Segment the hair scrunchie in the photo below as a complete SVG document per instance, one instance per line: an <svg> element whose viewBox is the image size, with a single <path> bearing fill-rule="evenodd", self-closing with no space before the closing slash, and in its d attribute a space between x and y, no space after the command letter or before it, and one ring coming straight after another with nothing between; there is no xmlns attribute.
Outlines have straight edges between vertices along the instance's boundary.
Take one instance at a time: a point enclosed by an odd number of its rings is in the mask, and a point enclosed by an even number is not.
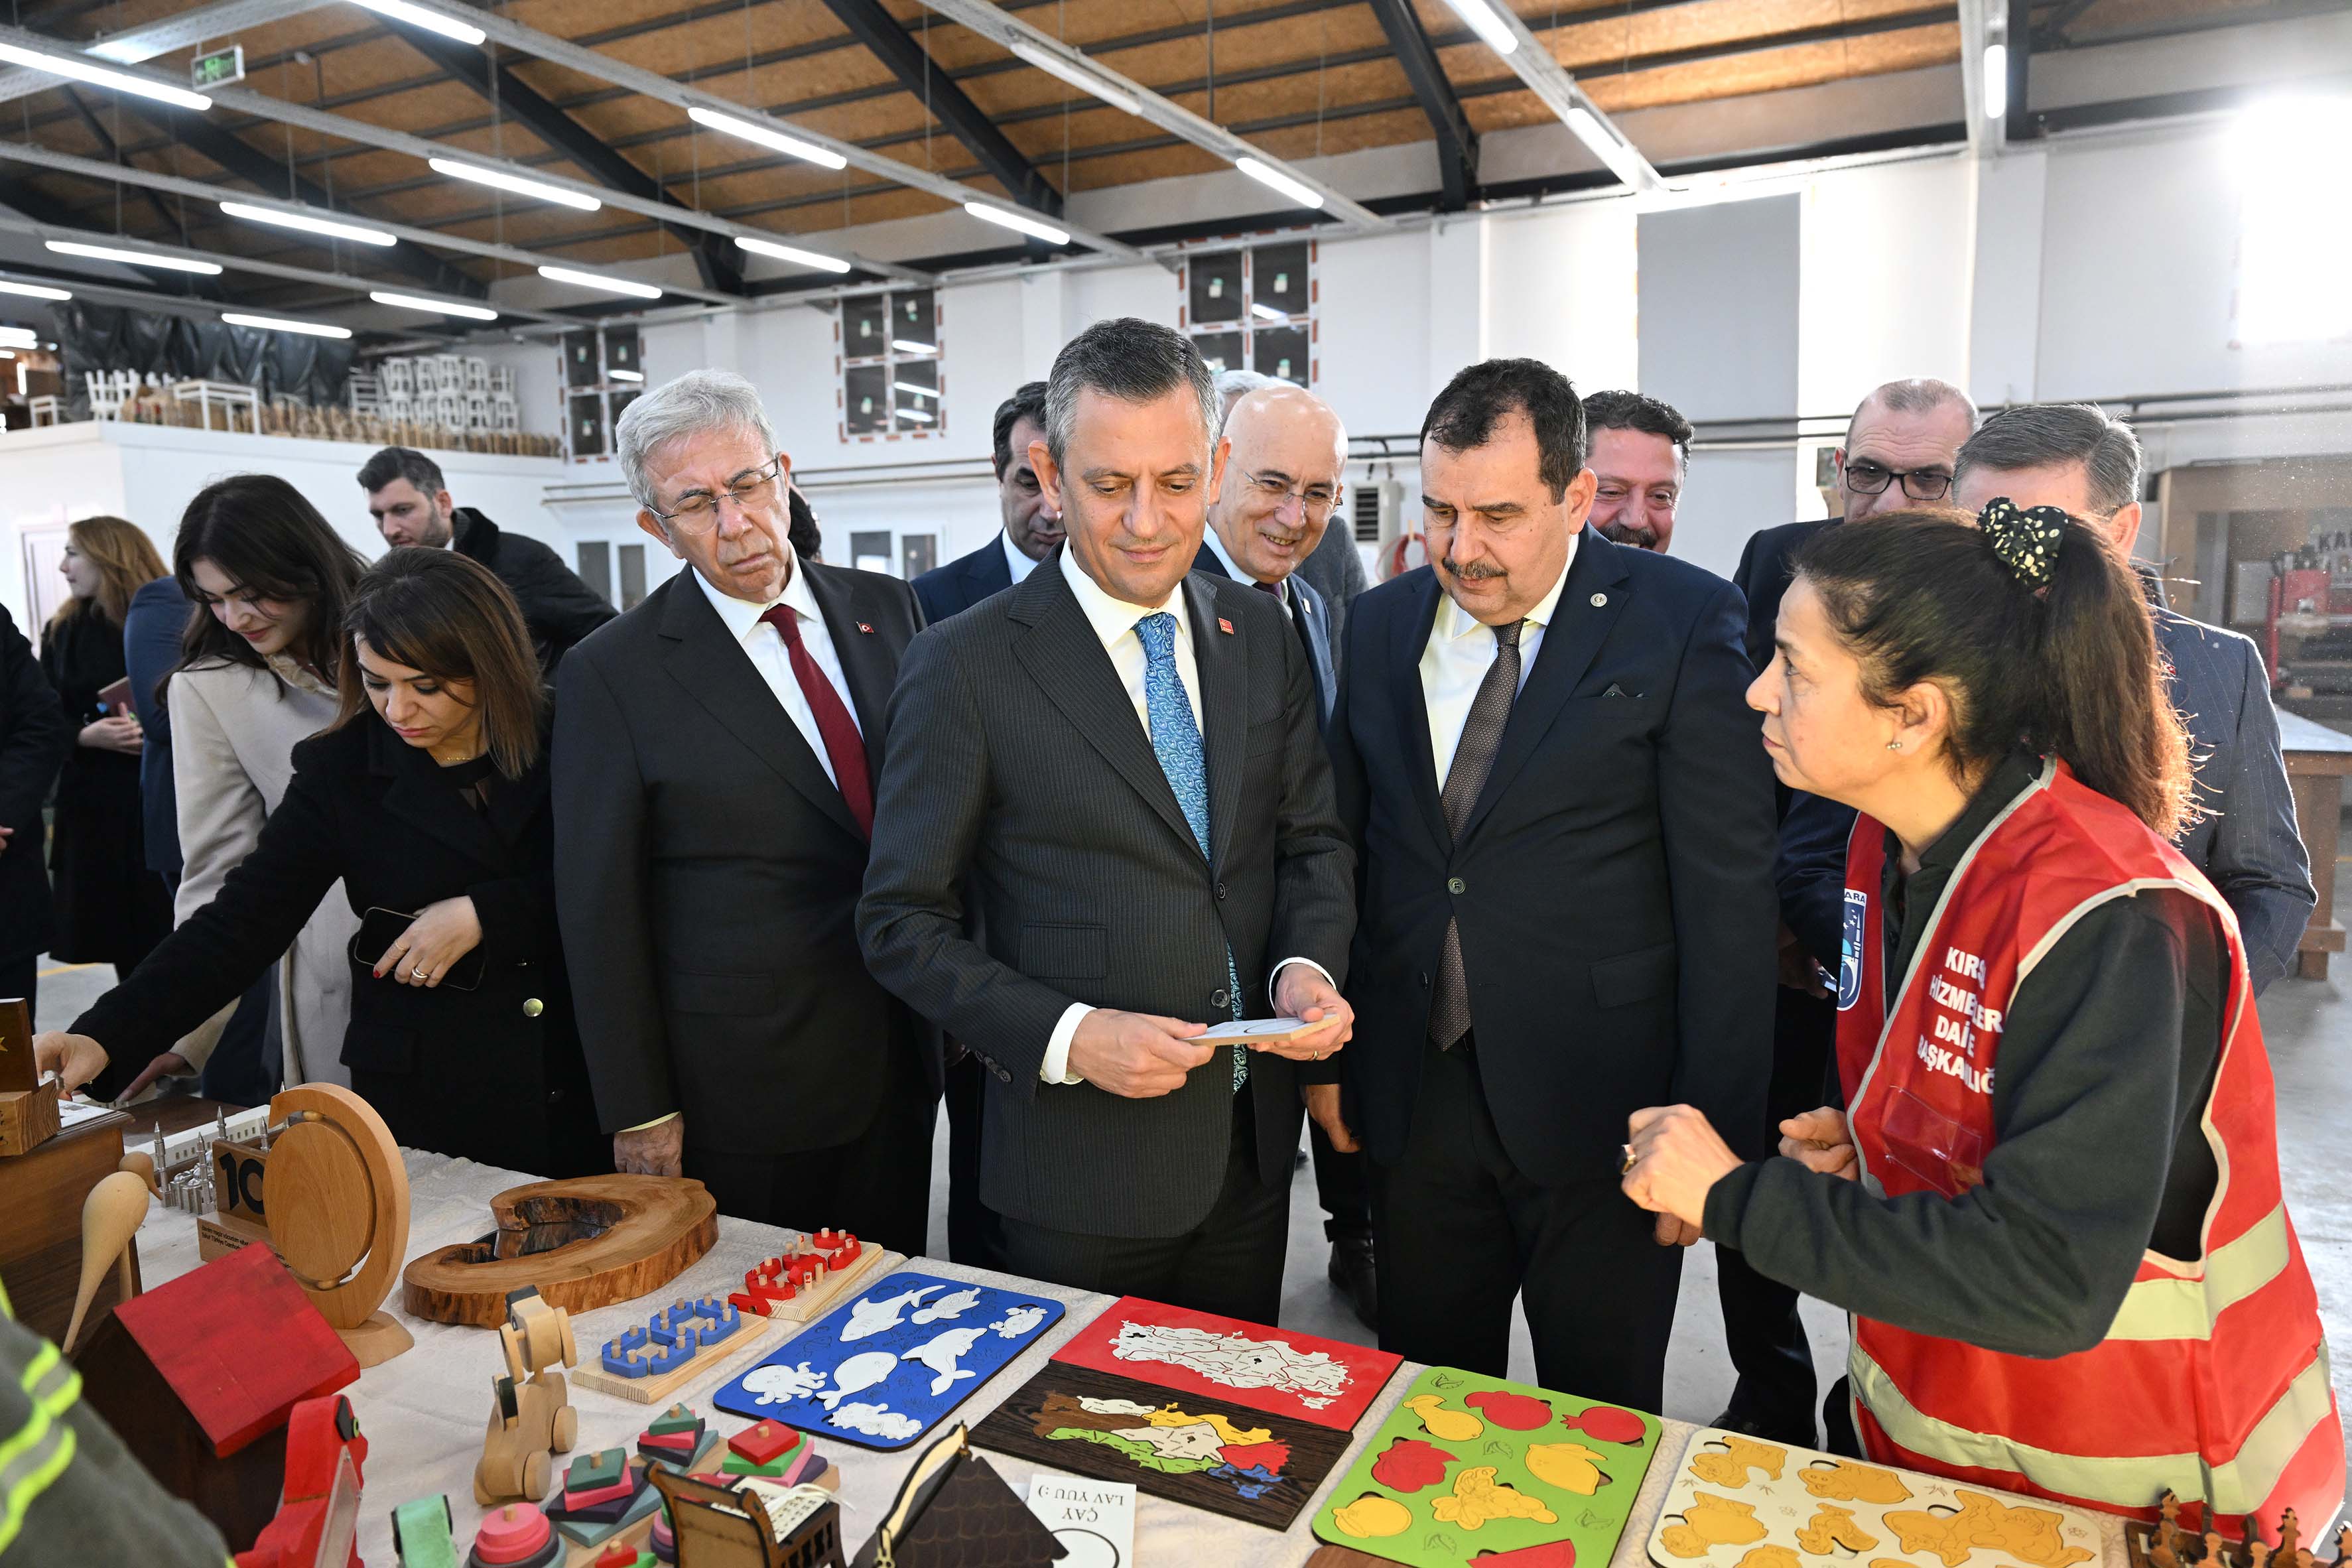
<svg viewBox="0 0 2352 1568"><path fill-rule="evenodd" d="M1997 497L1987 503L1979 515L1979 525L1995 555L2024 586L2037 590L2046 587L2051 580L2068 514L2060 508L2042 506L2021 509L2007 497Z"/></svg>

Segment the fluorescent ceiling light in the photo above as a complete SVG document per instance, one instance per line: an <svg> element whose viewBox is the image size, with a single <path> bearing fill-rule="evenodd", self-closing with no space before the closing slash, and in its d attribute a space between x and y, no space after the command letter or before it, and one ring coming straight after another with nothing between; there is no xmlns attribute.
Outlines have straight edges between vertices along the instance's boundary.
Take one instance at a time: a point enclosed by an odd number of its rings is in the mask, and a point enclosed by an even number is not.
<svg viewBox="0 0 2352 1568"><path fill-rule="evenodd" d="M1279 321L1286 319L1285 312L1261 302L1253 302L1251 309L1254 315L1260 320L1274 321Z"/></svg>
<svg viewBox="0 0 2352 1568"><path fill-rule="evenodd" d="M894 339L891 345L893 349L901 353L926 355L933 354L939 352L937 344Z"/></svg>
<svg viewBox="0 0 2352 1568"><path fill-rule="evenodd" d="M430 168L440 174L589 212L600 210L603 204L594 196L551 185L501 171L437 157L427 159Z"/></svg>
<svg viewBox="0 0 2352 1568"><path fill-rule="evenodd" d="M82 58L41 53L10 43L0 42L0 60L25 68L173 104L177 107L201 111L212 107L211 100L194 91L96 65Z"/></svg>
<svg viewBox="0 0 2352 1568"><path fill-rule="evenodd" d="M352 0L356 4L379 14L457 40L470 46L479 46L488 36L482 29L402 0Z"/></svg>
<svg viewBox="0 0 2352 1568"><path fill-rule="evenodd" d="M2008 90L2008 50L2004 42L1987 45L1982 57L1984 113L1989 120L2000 120L2006 115Z"/></svg>
<svg viewBox="0 0 2352 1568"><path fill-rule="evenodd" d="M1293 177L1254 157L1244 156L1235 160L1235 167L1244 174L1310 209L1319 209L1326 204L1324 196Z"/></svg>
<svg viewBox="0 0 2352 1568"><path fill-rule="evenodd" d="M658 287L629 279L560 267L544 265L538 268L539 274L548 279L588 289L650 300L661 299L664 293Z"/></svg>
<svg viewBox="0 0 2352 1568"><path fill-rule="evenodd" d="M68 289L36 284L0 280L0 293L56 301L69 300L74 297Z"/></svg>
<svg viewBox="0 0 2352 1568"><path fill-rule="evenodd" d="M218 204L221 210L232 217L377 246L389 247L398 242L394 235L376 229L304 214L225 199Z"/></svg>
<svg viewBox="0 0 2352 1568"><path fill-rule="evenodd" d="M1604 124L1597 115L1581 106L1570 108L1562 118L1568 128L1615 174L1623 184L1638 188L1643 182L1643 166L1639 157Z"/></svg>
<svg viewBox="0 0 2352 1568"><path fill-rule="evenodd" d="M1448 5L1477 36L1498 54L1507 56L1519 46L1517 35L1493 8L1488 0L1447 0Z"/></svg>
<svg viewBox="0 0 2352 1568"><path fill-rule="evenodd" d="M614 369L608 373L612 380L636 383L641 383L645 380L643 373L623 369Z"/></svg>
<svg viewBox="0 0 2352 1568"><path fill-rule="evenodd" d="M894 390L918 396L936 399L940 395L938 389L903 382L893 382Z"/></svg>
<svg viewBox="0 0 2352 1568"><path fill-rule="evenodd" d="M499 312L489 308L473 304L440 300L393 291L371 290L370 300L383 305L452 317L488 321L499 320Z"/></svg>
<svg viewBox="0 0 2352 1568"><path fill-rule="evenodd" d="M739 236L734 239L738 247L751 253L769 257L831 273L840 274L851 271L852 264L845 259L765 239Z"/></svg>
<svg viewBox="0 0 2352 1568"><path fill-rule="evenodd" d="M14 350L0 349L0 359L14 360L16 356Z"/></svg>
<svg viewBox="0 0 2352 1568"><path fill-rule="evenodd" d="M184 271L205 275L218 275L223 270L220 265L213 262L72 241L48 240L45 247L53 252L138 266Z"/></svg>
<svg viewBox="0 0 2352 1568"><path fill-rule="evenodd" d="M349 328L239 312L222 312L221 321L230 324L264 330L340 340L352 338L352 334Z"/></svg>
<svg viewBox="0 0 2352 1568"><path fill-rule="evenodd" d="M926 423L933 422L934 415L920 409L911 408L901 408L895 411L898 417Z"/></svg>
<svg viewBox="0 0 2352 1568"><path fill-rule="evenodd" d="M1067 244L1070 238L1068 232L1024 213L976 201L966 201L964 210L971 216L1041 239L1052 245Z"/></svg>
<svg viewBox="0 0 2352 1568"><path fill-rule="evenodd" d="M37 346L37 334L30 329L13 327L0 327L0 344L16 348L33 348Z"/></svg>
<svg viewBox="0 0 2352 1568"><path fill-rule="evenodd" d="M1129 115L1141 116L1141 106L1132 95L1051 50L1024 38L1015 38L1005 44L1011 52L1032 66Z"/></svg>
<svg viewBox="0 0 2352 1568"><path fill-rule="evenodd" d="M718 112L698 105L688 107L688 118L697 123L832 170L845 169L846 158L818 144L797 138L772 126Z"/></svg>

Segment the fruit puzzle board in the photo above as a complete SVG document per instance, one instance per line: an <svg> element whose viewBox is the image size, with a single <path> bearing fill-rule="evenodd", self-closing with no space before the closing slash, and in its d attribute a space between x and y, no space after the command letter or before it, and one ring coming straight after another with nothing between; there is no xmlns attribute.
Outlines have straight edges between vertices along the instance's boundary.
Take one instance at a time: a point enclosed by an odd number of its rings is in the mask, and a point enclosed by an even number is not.
<svg viewBox="0 0 2352 1568"><path fill-rule="evenodd" d="M1347 1450L1349 1434L1246 1407L1235 1399L1208 1397L1054 1361L972 1429L973 1443L1065 1473L1135 1484L1142 1492L1276 1531L1287 1530Z"/></svg>
<svg viewBox="0 0 2352 1568"><path fill-rule="evenodd" d="M1650 1543L1649 1555L1660 1568L2070 1568L2101 1559L2098 1527L2081 1511L1941 1479L1703 1427L1689 1441Z"/></svg>
<svg viewBox="0 0 2352 1568"><path fill-rule="evenodd" d="M1063 1316L1062 1302L912 1272L900 1272L880 1279L719 1391L712 1401L719 1409L755 1419L765 1418L866 1447L894 1451L916 1441Z"/></svg>
<svg viewBox="0 0 2352 1568"><path fill-rule="evenodd" d="M1499 1568L1605 1568L1622 1533L1657 1445L1662 1426L1653 1415L1452 1368L1433 1367L1422 1373L1324 1502L1313 1524L1317 1536L1328 1542L1419 1568L1455 1568L1473 1560Z"/></svg>
<svg viewBox="0 0 2352 1568"><path fill-rule="evenodd" d="M1340 1431L1350 1431L1402 1361L1399 1355L1128 1296L1117 1301L1054 1353L1054 1361L1160 1384L1179 1392L1224 1400Z"/></svg>

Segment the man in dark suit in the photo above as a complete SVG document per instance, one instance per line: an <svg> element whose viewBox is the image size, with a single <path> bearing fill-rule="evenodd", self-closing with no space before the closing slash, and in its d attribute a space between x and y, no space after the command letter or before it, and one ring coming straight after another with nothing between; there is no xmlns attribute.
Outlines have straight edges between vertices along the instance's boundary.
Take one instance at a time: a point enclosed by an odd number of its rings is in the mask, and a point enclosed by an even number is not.
<svg viewBox="0 0 2352 1568"><path fill-rule="evenodd" d="M1351 856L1335 816L1306 651L1268 595L1192 572L1220 478L1211 377L1190 340L1167 328L1127 318L1095 324L1064 346L1050 376L1044 438L1029 454L1068 530L1065 547L1024 583L916 638L896 694L859 931L875 974L975 1054L986 1070L981 1197L998 1220L999 1267L1017 1274L1272 1322L1277 1311L1301 1099L1296 1065L1341 1046L1352 1019L1338 990L1351 927ZM1263 1016L1271 1011L1324 1026L1261 1049L1197 1042L1206 1025Z"/></svg>
<svg viewBox="0 0 2352 1568"><path fill-rule="evenodd" d="M565 652L614 616L615 611L567 566L550 546L527 535L507 532L476 509L456 505L437 465L421 452L397 447L380 449L359 472L358 482L368 494L368 510L387 545L450 548L488 567L514 595L531 635L543 675L551 680Z"/></svg>
<svg viewBox="0 0 2352 1568"><path fill-rule="evenodd" d="M2175 841L2181 852L2202 870L2236 914L2248 954L2250 982L2256 994L2290 967L2316 900L2284 762L2267 671L2252 639L2179 614L2163 605L2152 574L2147 574L2158 649L2168 668L2172 700L2190 737L2197 799L2205 815ZM2128 426L2091 405L2023 405L1992 415L1959 450L1953 499L1972 513L1998 496L2021 506L2056 506L2098 529L2119 553L2128 559L2141 522L2141 447Z"/></svg>
<svg viewBox="0 0 2352 1568"><path fill-rule="evenodd" d="M1315 679L1318 720L1327 724L1338 693L1328 601L1305 577L1301 565L1313 556L1344 500L1347 441L1343 422L1321 399L1287 383L1275 382L1228 406L1223 426L1227 465L1218 498L1213 504L1195 570L1259 587L1281 604L1308 658ZM1368 1327L1378 1327L1377 1288L1367 1179L1362 1155L1335 1151L1318 1125L1308 1129L1317 1184L1331 1252L1327 1272Z"/></svg>
<svg viewBox="0 0 2352 1568"><path fill-rule="evenodd" d="M634 401L616 429L616 448L646 531L688 566L572 653L560 670L553 755L559 915L596 1104L620 1169L698 1177L730 1215L808 1228L834 1225L910 1255L924 1248L938 1053L916 1020L865 971L853 928L885 752L886 704L919 615L908 585L887 576L799 562L787 542L789 468L753 391L739 375L697 371Z"/></svg>
<svg viewBox="0 0 2352 1568"><path fill-rule="evenodd" d="M1772 971L1772 794L1746 690L1741 600L1730 584L1682 561L1613 543L1584 527L1597 483L1585 463L1584 414L1568 378L1535 360L1497 360L1463 370L1432 405L1422 432L1423 507L1433 564L1374 588L1358 601L1330 738L1340 809L1360 848L1360 924L1350 967L1358 1037L1341 1059L1347 1118L1370 1149L1383 1348L1497 1376L1506 1369L1513 1297L1524 1299L1539 1383L1657 1410L1687 1229L1628 1206L1616 1184L1628 1115L1658 1091L1703 1099L1760 1156Z"/></svg>
<svg viewBox="0 0 2352 1568"><path fill-rule="evenodd" d="M31 1008L36 997L38 957L51 941L53 914L46 851L43 806L74 741L57 695L33 649L5 608L0 608L0 997L22 997Z"/></svg>
<svg viewBox="0 0 2352 1568"><path fill-rule="evenodd" d="M976 551L918 576L912 584L929 625L942 621L1025 578L1063 540L1062 510L1045 492L1028 454L1032 446L1043 442L1045 382L1030 382L999 405L993 419L992 460L999 492L1003 532Z"/></svg>
<svg viewBox="0 0 2352 1568"><path fill-rule="evenodd" d="M1843 517L1781 524L1751 536L1734 577L1748 603L1747 649L1759 672L1774 657L1774 627L1797 552L1821 529L1947 498L1959 447L1975 425L1976 409L1964 392L1948 383L1924 378L1891 382L1874 389L1854 410L1843 445L1833 453ZM1853 820L1853 809L1776 784L1782 830L1775 877L1781 904L1772 1070L1766 1105L1767 1127L1818 1105L1834 1034L1834 1009L1814 969L1816 952L1806 932L1818 912L1821 847L1833 843L1838 864L1829 893L1832 974L1845 838ZM1717 1280L1729 1355L1739 1376L1733 1398L1713 1425L1782 1442L1812 1446L1818 1379L1796 1292L1755 1272L1736 1251L1717 1250Z"/></svg>
<svg viewBox="0 0 2352 1568"><path fill-rule="evenodd" d="M1370 580L1349 521L1343 516L1339 529L1328 529L1295 570L1297 582L1313 587L1323 599L1333 648L1339 647L1344 637L1346 616L1354 599L1370 586ZM1242 398L1258 391L1296 384L1255 371L1237 368L1218 373L1214 380L1221 405L1219 431Z"/></svg>

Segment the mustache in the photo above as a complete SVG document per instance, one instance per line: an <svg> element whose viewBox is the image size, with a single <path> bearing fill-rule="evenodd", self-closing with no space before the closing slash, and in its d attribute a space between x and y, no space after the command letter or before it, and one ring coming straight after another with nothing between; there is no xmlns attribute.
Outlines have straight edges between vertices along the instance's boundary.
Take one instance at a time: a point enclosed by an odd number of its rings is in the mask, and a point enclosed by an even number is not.
<svg viewBox="0 0 2352 1568"><path fill-rule="evenodd" d="M1600 525L1600 531L1613 542L1647 547L1655 542L1657 535L1654 530L1622 522L1612 522Z"/></svg>
<svg viewBox="0 0 2352 1568"><path fill-rule="evenodd" d="M1441 563L1446 573L1458 580L1472 581L1486 581L1501 579L1508 575L1505 569L1488 563L1475 563L1465 566L1448 553Z"/></svg>

